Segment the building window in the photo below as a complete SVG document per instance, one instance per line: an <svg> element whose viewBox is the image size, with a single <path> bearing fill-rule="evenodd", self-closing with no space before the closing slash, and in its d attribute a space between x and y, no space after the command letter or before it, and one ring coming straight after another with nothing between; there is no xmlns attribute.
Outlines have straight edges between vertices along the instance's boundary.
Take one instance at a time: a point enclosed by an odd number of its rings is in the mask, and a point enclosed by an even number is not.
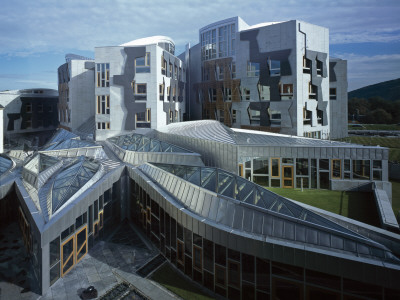
<svg viewBox="0 0 400 300"><path fill-rule="evenodd" d="M98 95L97 98L97 114L110 114L110 96L108 95Z"/></svg>
<svg viewBox="0 0 400 300"><path fill-rule="evenodd" d="M232 79L235 79L236 77L236 65L234 61L232 61L231 66L231 73Z"/></svg>
<svg viewBox="0 0 400 300"><path fill-rule="evenodd" d="M268 64L270 76L280 76L281 70L281 64L279 60L275 60L268 58Z"/></svg>
<svg viewBox="0 0 400 300"><path fill-rule="evenodd" d="M172 123L173 121L173 111L171 110L169 110L169 122Z"/></svg>
<svg viewBox="0 0 400 300"><path fill-rule="evenodd" d="M309 82L309 99L317 99L317 86L312 84L313 83Z"/></svg>
<svg viewBox="0 0 400 300"><path fill-rule="evenodd" d="M136 127L139 128L150 128L151 126L151 109L149 108L144 112L142 112L136 113Z"/></svg>
<svg viewBox="0 0 400 300"><path fill-rule="evenodd" d="M382 180L382 161L378 160L373 160L373 180Z"/></svg>
<svg viewBox="0 0 400 300"><path fill-rule="evenodd" d="M280 126L281 124L281 112L276 110L268 109L268 110L270 117L271 126Z"/></svg>
<svg viewBox="0 0 400 300"><path fill-rule="evenodd" d="M216 102L217 98L217 90L213 88L210 88L209 91L209 101L212 102Z"/></svg>
<svg viewBox="0 0 400 300"><path fill-rule="evenodd" d="M26 113L31 113L32 111L32 104L30 103L26 103L25 108Z"/></svg>
<svg viewBox="0 0 400 300"><path fill-rule="evenodd" d="M224 91L223 96L224 94L224 101L228 101L228 102L232 101L232 92L231 88L224 88L223 91Z"/></svg>
<svg viewBox="0 0 400 300"><path fill-rule="evenodd" d="M163 54L161 57L161 71L162 75L166 75L167 64L166 59L165 61Z"/></svg>
<svg viewBox="0 0 400 300"><path fill-rule="evenodd" d="M150 71L150 52L146 52L145 56L136 58L135 61L135 67L136 73L149 73Z"/></svg>
<svg viewBox="0 0 400 300"><path fill-rule="evenodd" d="M336 100L337 98L337 92L336 88L330 88L330 100Z"/></svg>
<svg viewBox="0 0 400 300"><path fill-rule="evenodd" d="M247 66L247 76L250 77L259 77L260 67L260 65L261 64L248 61Z"/></svg>
<svg viewBox="0 0 400 300"><path fill-rule="evenodd" d="M249 108L248 107L249 120L251 125L259 125L260 123L260 110L253 110Z"/></svg>
<svg viewBox="0 0 400 300"><path fill-rule="evenodd" d="M341 160L339 159L332 159L332 163L331 174L332 179L341 179Z"/></svg>
<svg viewBox="0 0 400 300"><path fill-rule="evenodd" d="M353 179L360 180L370 180L370 161L368 160L353 160Z"/></svg>
<svg viewBox="0 0 400 300"><path fill-rule="evenodd" d="M38 103L37 108L38 112L41 112L39 113L43 112L43 104L42 103Z"/></svg>
<svg viewBox="0 0 400 300"><path fill-rule="evenodd" d="M303 73L310 74L311 72L311 60L307 59L304 55L303 58Z"/></svg>
<svg viewBox="0 0 400 300"><path fill-rule="evenodd" d="M169 63L169 77L172 77L173 75L173 67L172 63Z"/></svg>
<svg viewBox="0 0 400 300"><path fill-rule="evenodd" d="M246 88L242 88L242 100L244 100L249 101L250 99L250 89Z"/></svg>
<svg viewBox="0 0 400 300"><path fill-rule="evenodd" d="M182 241L178 240L177 241L177 261L183 264L184 264L184 243Z"/></svg>
<svg viewBox="0 0 400 300"><path fill-rule="evenodd" d="M319 124L323 124L323 112L322 110L318 110L317 108L317 123Z"/></svg>
<svg viewBox="0 0 400 300"><path fill-rule="evenodd" d="M97 122L97 129L100 130L109 130L110 128L110 122Z"/></svg>
<svg viewBox="0 0 400 300"><path fill-rule="evenodd" d="M237 121L237 111L236 110L232 110L232 123L236 123Z"/></svg>
<svg viewBox="0 0 400 300"><path fill-rule="evenodd" d="M201 247L194 245L193 246L193 264L194 268L199 269L197 270L202 271L202 251Z"/></svg>
<svg viewBox="0 0 400 300"><path fill-rule="evenodd" d="M222 267L218 265L215 265L215 284L220 286L224 288L225 288L226 284L226 271L225 267Z"/></svg>
<svg viewBox="0 0 400 300"><path fill-rule="evenodd" d="M311 125L312 121L311 118L312 120L312 112L308 110L304 107L303 108L303 125Z"/></svg>
<svg viewBox="0 0 400 300"><path fill-rule="evenodd" d="M178 122L178 112L179 111L175 110L175 122Z"/></svg>
<svg viewBox="0 0 400 300"><path fill-rule="evenodd" d="M278 158L271 158L271 176L274 177L280 177L280 159Z"/></svg>
<svg viewBox="0 0 400 300"><path fill-rule="evenodd" d="M279 88L280 88L281 101L282 100L291 100L293 97L293 84L280 84Z"/></svg>
<svg viewBox="0 0 400 300"><path fill-rule="evenodd" d="M323 70L323 65L322 61L316 60L316 64L317 76L322 76L323 73L322 68Z"/></svg>
<svg viewBox="0 0 400 300"><path fill-rule="evenodd" d="M167 98L169 102L170 100L170 94L171 88L169 85L167 88Z"/></svg>
<svg viewBox="0 0 400 300"><path fill-rule="evenodd" d="M178 69L176 65L174 67L174 79L177 80L178 76Z"/></svg>
<svg viewBox="0 0 400 300"><path fill-rule="evenodd" d="M135 86L135 100L147 100L147 84L145 83L136 83Z"/></svg>
<svg viewBox="0 0 400 300"><path fill-rule="evenodd" d="M97 76L97 87L109 87L109 79L110 67L109 63L99 63L101 64L96 64Z"/></svg>
<svg viewBox="0 0 400 300"><path fill-rule="evenodd" d="M209 31L201 33L201 56L202 60L207 60L216 58L216 29L214 29Z"/></svg>

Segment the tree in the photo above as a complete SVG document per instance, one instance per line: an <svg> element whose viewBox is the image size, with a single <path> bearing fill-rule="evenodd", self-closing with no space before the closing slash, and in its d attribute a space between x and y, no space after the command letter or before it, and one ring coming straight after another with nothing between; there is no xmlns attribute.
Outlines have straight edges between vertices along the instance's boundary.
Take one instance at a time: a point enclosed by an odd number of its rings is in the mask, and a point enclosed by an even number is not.
<svg viewBox="0 0 400 300"><path fill-rule="evenodd" d="M366 123L373 124L391 124L392 120L392 115L385 110L381 108L379 108L367 113L365 120Z"/></svg>

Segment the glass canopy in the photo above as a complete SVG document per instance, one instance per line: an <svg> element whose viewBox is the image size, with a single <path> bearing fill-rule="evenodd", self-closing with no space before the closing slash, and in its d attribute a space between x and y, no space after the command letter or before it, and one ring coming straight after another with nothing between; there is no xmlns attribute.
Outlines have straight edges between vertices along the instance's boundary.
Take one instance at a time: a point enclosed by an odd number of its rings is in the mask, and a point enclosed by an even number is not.
<svg viewBox="0 0 400 300"><path fill-rule="evenodd" d="M43 171L59 162L59 160L53 157L47 155L41 154L37 154L30 160L24 165L24 168L34 173L34 174L38 174Z"/></svg>
<svg viewBox="0 0 400 300"><path fill-rule="evenodd" d="M98 146L95 144L90 142L74 139L69 139L57 143L55 144L50 145L43 150L44 151L58 150L65 149L81 148L86 147L93 147Z"/></svg>
<svg viewBox="0 0 400 300"><path fill-rule="evenodd" d="M82 156L72 161L74 162L56 176L52 189L52 214L60 208L60 207L92 178L99 168L100 165L95 160L91 159Z"/></svg>
<svg viewBox="0 0 400 300"><path fill-rule="evenodd" d="M138 134L127 134L129 135L124 135L110 138L109 141L113 143L123 149L131 151L140 152L169 152L188 153L192 153L191 151L181 148L171 144L160 141L156 139L151 138Z"/></svg>
<svg viewBox="0 0 400 300"><path fill-rule="evenodd" d="M12 161L8 158L4 156L0 155L0 176L12 167Z"/></svg>
<svg viewBox="0 0 400 300"><path fill-rule="evenodd" d="M187 166L164 164L159 164L153 163L153 165L184 179L198 186L202 187L218 194L260 207L264 209L312 223L360 237L360 236L351 231L312 212L298 205L293 202L241 177L217 168Z"/></svg>

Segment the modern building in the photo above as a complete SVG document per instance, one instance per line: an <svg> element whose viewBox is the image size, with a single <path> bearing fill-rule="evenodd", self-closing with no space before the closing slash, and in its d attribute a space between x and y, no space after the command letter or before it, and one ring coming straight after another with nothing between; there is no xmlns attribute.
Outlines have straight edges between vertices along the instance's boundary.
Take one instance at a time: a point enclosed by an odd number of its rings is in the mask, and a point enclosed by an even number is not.
<svg viewBox="0 0 400 300"><path fill-rule="evenodd" d="M95 107L93 102L94 96L94 69L95 67L93 59L88 58L72 54L66 54L66 62L58 68L58 87L59 95L58 114L60 123L59 127L74 132L80 132L80 127L84 127L88 122L92 127L90 131L93 135L94 127L94 121Z"/></svg>
<svg viewBox="0 0 400 300"><path fill-rule="evenodd" d="M229 127L260 130L293 135L326 139L330 138L333 129L333 136L340 136L336 131L343 131L339 126L347 126L347 122L330 126L329 32L326 28L295 20L291 21L263 23L250 26L237 16L207 25L199 30L199 43L187 50L189 58L188 98L189 120L212 119L217 120ZM342 92L347 88L346 72L341 72L340 76L336 76L335 83ZM347 102L347 95L337 93L337 102ZM341 61L345 70L346 61Z"/></svg>
<svg viewBox="0 0 400 300"><path fill-rule="evenodd" d="M329 297L335 299L352 297L380 299L394 299L399 296L398 279L400 275L400 236L391 232L342 218L328 219L285 198L273 193L233 172L214 167L204 166L198 154L166 141L136 134L130 134L108 139L103 145L81 140L73 133L61 129L41 150L29 155L25 160L6 155L0 156L0 215L7 211L9 218L18 218L26 247L31 256L37 282L42 293L77 265L97 241L108 236L119 223L126 218L138 225L165 257L188 277L218 295L232 299L299 298ZM249 152L254 169L249 173L254 177L259 170L275 173L274 162L270 170L263 160L258 160ZM222 143L221 147L213 150L216 156L223 152L230 158L231 149ZM206 144L211 142L200 125L196 130ZM208 125L217 136L217 129L223 127L219 122L214 121L219 127ZM315 140L296 137L291 142L309 141ZM221 131L220 138L226 142L229 136ZM318 145L311 142L308 147L317 149ZM240 138L253 140L258 135ZM290 162L281 160L282 168ZM298 164L296 160L293 164L294 171ZM374 150L362 148L362 152ZM175 123L165 127L176 127Z"/></svg>
<svg viewBox="0 0 400 300"><path fill-rule="evenodd" d="M27 89L21 90L4 91L0 92L0 104L2 112L1 124L1 128L3 138L2 141L6 149L14 148L17 146L22 146L24 143L30 146L37 146L41 145L51 136L58 125L57 111L58 95L57 90L45 89Z"/></svg>
<svg viewBox="0 0 400 300"><path fill-rule="evenodd" d="M174 42L169 37L161 36L154 36L133 41L117 46L95 48L95 61L96 65L95 84L95 102L96 112L95 117L96 127L95 136L96 140L103 140L121 133L128 133L133 130L144 132L171 123L182 121L185 113L185 83L186 73L184 63L174 55L175 47Z"/></svg>

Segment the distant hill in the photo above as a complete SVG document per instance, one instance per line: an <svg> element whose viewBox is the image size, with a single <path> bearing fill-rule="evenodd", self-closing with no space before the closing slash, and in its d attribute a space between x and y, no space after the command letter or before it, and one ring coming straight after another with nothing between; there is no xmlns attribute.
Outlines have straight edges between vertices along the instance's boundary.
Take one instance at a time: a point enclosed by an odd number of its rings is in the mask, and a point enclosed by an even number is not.
<svg viewBox="0 0 400 300"><path fill-rule="evenodd" d="M382 82L377 84L371 85L352 91L348 93L348 99L355 98L363 98L367 99L373 97L380 97L386 100L393 101L400 100L400 78L398 79Z"/></svg>

